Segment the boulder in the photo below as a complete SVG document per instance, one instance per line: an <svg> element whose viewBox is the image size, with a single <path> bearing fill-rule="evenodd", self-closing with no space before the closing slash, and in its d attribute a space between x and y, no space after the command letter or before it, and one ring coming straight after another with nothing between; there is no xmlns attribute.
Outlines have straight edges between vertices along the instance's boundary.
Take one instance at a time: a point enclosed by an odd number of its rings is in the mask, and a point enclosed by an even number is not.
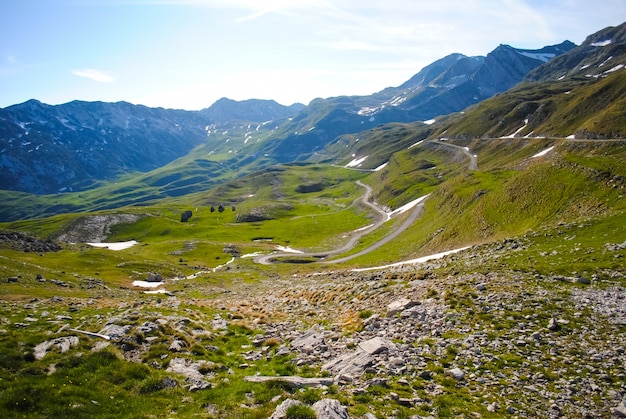
<svg viewBox="0 0 626 419"><path fill-rule="evenodd" d="M40 360L46 355L48 350L54 346L55 346L59 349L61 353L68 351L71 347L76 346L79 342L78 336L68 336L66 337L62 337L40 343L34 349L34 355L35 359Z"/></svg>
<svg viewBox="0 0 626 419"><path fill-rule="evenodd" d="M558 322L555 318L551 318L548 324L548 329L552 331L556 331L560 330L561 327Z"/></svg>
<svg viewBox="0 0 626 419"><path fill-rule="evenodd" d="M344 354L328 362L322 366L322 370L328 371L338 376L348 375L357 376L361 375L366 368L374 363L374 357L365 351L359 349L359 350Z"/></svg>
<svg viewBox="0 0 626 419"><path fill-rule="evenodd" d="M318 419L350 419L347 409L337 400L332 399L322 399L313 404L312 408L316 413Z"/></svg>
<svg viewBox="0 0 626 419"><path fill-rule="evenodd" d="M300 336L291 342L291 348L297 349L301 349L308 348L313 349L321 345L325 344L324 335L323 331L320 327L316 325Z"/></svg>
<svg viewBox="0 0 626 419"><path fill-rule="evenodd" d="M362 350L371 355L377 354L390 349L395 348L395 345L391 342L383 338L379 337L375 337L369 340L359 343L358 347Z"/></svg>
<svg viewBox="0 0 626 419"><path fill-rule="evenodd" d="M463 380L465 376L465 374L461 369L457 368L454 368L447 371L446 374L457 380Z"/></svg>
<svg viewBox="0 0 626 419"><path fill-rule="evenodd" d="M391 302L388 306L387 316L390 317L396 314L412 307L419 304L419 303L411 300L407 298L401 298L401 299Z"/></svg>
<svg viewBox="0 0 626 419"><path fill-rule="evenodd" d="M197 362L183 358L173 358L170 362L166 371L172 373L180 374L186 377L187 386L189 391L193 391L205 389L211 387L211 383L207 382L199 370L202 365Z"/></svg>
<svg viewBox="0 0 626 419"><path fill-rule="evenodd" d="M162 282L163 280L162 276L159 274L157 274L150 272L147 277L146 281L149 282Z"/></svg>

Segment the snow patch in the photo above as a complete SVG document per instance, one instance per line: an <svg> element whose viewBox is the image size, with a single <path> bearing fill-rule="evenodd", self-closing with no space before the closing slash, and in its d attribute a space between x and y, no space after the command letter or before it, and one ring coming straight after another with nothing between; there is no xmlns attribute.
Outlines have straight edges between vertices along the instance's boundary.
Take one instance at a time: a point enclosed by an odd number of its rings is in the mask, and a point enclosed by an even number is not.
<svg viewBox="0 0 626 419"><path fill-rule="evenodd" d="M155 290L145 291L142 293L147 294L171 294L171 292L164 289L158 289L160 290Z"/></svg>
<svg viewBox="0 0 626 419"><path fill-rule="evenodd" d="M300 254L303 253L303 252L292 248L279 245L277 247L276 245L276 250L282 251L283 252Z"/></svg>
<svg viewBox="0 0 626 419"><path fill-rule="evenodd" d="M524 125L520 128L511 134L507 136L501 137L502 138L513 138L523 130L528 124L529 120L527 119L524 120Z"/></svg>
<svg viewBox="0 0 626 419"><path fill-rule="evenodd" d="M411 209L426 199L429 195L425 195L410 202L404 205L389 213L388 214L389 217L393 217L393 216L401 214Z"/></svg>
<svg viewBox="0 0 626 419"><path fill-rule="evenodd" d="M602 67L603 66L614 57L612 56L609 57L604 61L600 64L599 63L598 67Z"/></svg>
<svg viewBox="0 0 626 419"><path fill-rule="evenodd" d="M417 142L408 147L408 149L410 149L414 147L423 143L424 141L425 140L421 140Z"/></svg>
<svg viewBox="0 0 626 419"><path fill-rule="evenodd" d="M434 119L430 119L422 122L425 124L430 125L431 125L437 121Z"/></svg>
<svg viewBox="0 0 626 419"><path fill-rule="evenodd" d="M361 165L368 157L369 156L365 156L361 158L356 158L349 162L345 167L357 167Z"/></svg>
<svg viewBox="0 0 626 419"><path fill-rule="evenodd" d="M427 262L427 261L439 259L448 255L456 253L467 249L471 247L470 246L460 248L427 256L419 258L387 265L375 267L354 269L351 271L355 272L359 272L371 270L387 269L390 268L410 264L415 264Z"/></svg>
<svg viewBox="0 0 626 419"><path fill-rule="evenodd" d="M382 164L381 165L374 169L372 170L375 172L379 171L386 167L388 164L388 162L386 162Z"/></svg>
<svg viewBox="0 0 626 419"><path fill-rule="evenodd" d="M164 282L151 282L139 280L135 280L132 284L133 286L147 288L154 288L159 287L159 286L164 284Z"/></svg>
<svg viewBox="0 0 626 419"><path fill-rule="evenodd" d="M526 52L520 52L521 55L544 62L546 62L555 57L555 53L542 53L536 52L538 53Z"/></svg>
<svg viewBox="0 0 626 419"><path fill-rule="evenodd" d="M110 250L118 251L119 250L123 250L131 247L138 243L137 241L133 240L124 242L104 243L85 243L88 245L99 248L106 248Z"/></svg>
<svg viewBox="0 0 626 419"><path fill-rule="evenodd" d="M607 73L611 73L622 69L623 67L624 69L624 64L620 64L604 72L605 74Z"/></svg>
<svg viewBox="0 0 626 419"><path fill-rule="evenodd" d="M543 150L540 152L530 157L533 158L541 157L543 156L550 152L550 151L554 149L554 146L552 146L548 148Z"/></svg>
<svg viewBox="0 0 626 419"><path fill-rule="evenodd" d="M591 46L598 47L602 47L607 46L612 43L612 40L608 39L610 40L606 40L597 42L591 44Z"/></svg>

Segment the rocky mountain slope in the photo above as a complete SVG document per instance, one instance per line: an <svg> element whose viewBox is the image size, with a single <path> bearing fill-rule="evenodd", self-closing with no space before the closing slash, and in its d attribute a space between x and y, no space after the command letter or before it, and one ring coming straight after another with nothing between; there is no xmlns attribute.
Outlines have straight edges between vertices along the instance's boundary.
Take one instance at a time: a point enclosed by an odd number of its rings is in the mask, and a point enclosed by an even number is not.
<svg viewBox="0 0 626 419"><path fill-rule="evenodd" d="M317 99L306 107L300 104L285 107L273 101L252 100L237 102L223 98L203 111L191 112L179 110L155 109L123 103L89 103L77 101L57 106L49 106L34 100L0 110L0 189L42 194L91 189L104 180L110 180L125 173L151 171L185 155L200 144L211 150L229 151L219 139L206 137L211 131L225 133L250 123L263 124L272 121L276 131L263 146L247 145L245 152L253 156L269 155L274 161L283 162L301 159L321 149L340 135L357 132L389 122L422 120L460 110L515 85L531 70L550 58L569 50L574 45L567 42L535 51L520 50L507 46L500 46L486 57L470 57L454 54L429 65L400 87L386 89L370 96Z"/></svg>
<svg viewBox="0 0 626 419"><path fill-rule="evenodd" d="M520 50L507 45L501 45L485 57L468 57L461 54L453 54L443 58L426 67L404 84L396 88L389 88L369 96L358 96L317 99L295 118L287 123L273 136L273 140L263 148L263 152L272 155L279 161L292 161L320 151L328 144L341 135L360 132L382 124L393 122L426 121L438 116L460 111L487 98L511 88L522 80L528 72L552 58L568 51L576 45L568 41L558 45L548 46L538 50Z"/></svg>
<svg viewBox="0 0 626 419"><path fill-rule="evenodd" d="M93 188L99 181L108 180L129 172L145 172L155 169L189 153L193 148L206 142L212 129L224 131L238 124L261 123L294 115L302 106L285 107L273 101L254 100L239 102L220 100L213 106L201 111L189 111L153 108L122 102L117 103L85 102L76 101L56 106L47 105L34 100L0 110L0 189L46 194L67 191L77 191Z"/></svg>

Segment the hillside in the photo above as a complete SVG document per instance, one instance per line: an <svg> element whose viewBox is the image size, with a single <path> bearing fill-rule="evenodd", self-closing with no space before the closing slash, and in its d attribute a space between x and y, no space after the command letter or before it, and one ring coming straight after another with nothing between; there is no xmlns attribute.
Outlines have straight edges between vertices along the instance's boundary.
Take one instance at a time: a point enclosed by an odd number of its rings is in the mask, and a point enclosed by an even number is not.
<svg viewBox="0 0 626 419"><path fill-rule="evenodd" d="M34 100L0 110L0 189L40 194L89 190L106 181L135 172L145 172L156 169L186 155L195 147L202 144L214 145L212 133L225 133L236 127L252 125L260 127L270 121L284 119L298 112L303 105L283 106L273 101L252 100L237 102L224 99L201 111L188 111L146 107L123 102L111 103L76 101L56 106L47 105Z"/></svg>
<svg viewBox="0 0 626 419"><path fill-rule="evenodd" d="M224 118L201 129L205 139L177 158L144 174L130 173L85 191L39 196L3 190L0 202L0 410L2 418L95 417L330 418L609 418L626 417L626 208L625 71L607 71L600 64L606 47L617 61L622 27L607 29L589 37L584 44L536 68L535 77L462 111L425 121L393 122L325 138L338 120L352 128L348 113L321 99L303 109L282 107L270 102L238 102L222 99L201 118ZM481 62L453 55L423 71L409 84L448 82ZM561 73L594 58L595 77ZM298 111L284 122L266 122L267 111L280 118ZM60 109L33 102L26 105L54 113ZM281 153L292 153L296 161L279 163ZM136 124L155 123L149 111ZM80 131L73 119L55 120ZM355 98L335 98L349 108ZM454 62L463 67L446 74ZM242 121L247 114L260 121Z"/></svg>
<svg viewBox="0 0 626 419"><path fill-rule="evenodd" d="M532 139L475 140L463 142L426 141L395 154L384 168L374 173L311 163L276 167L179 200L151 206L4 224L2 228L29 234L1 242L4 279L0 289L3 324L0 391L4 417L61 415L122 416L175 414L265 418L297 401L304 411L333 409L349 417L435 416L532 417L608 417L624 408L624 309L620 302L626 295L623 261L626 238L624 201L626 148L623 141L583 141ZM372 185L377 201L389 205L390 220L362 237L344 255L357 254L404 225L410 212L391 212L428 193L421 216L388 245L344 262L306 257L307 253L337 248L373 222L376 214L356 201L362 193L355 180ZM74 231L73 239L139 242L123 250L102 249L78 243L30 251L36 238L53 238ZM464 249L444 258L383 268L376 267L458 248ZM287 248L298 251L267 266L257 263L257 257ZM478 166L471 171L464 147L478 157ZM180 214L192 208L191 220L182 224ZM64 389L53 397L51 387Z"/></svg>
<svg viewBox="0 0 626 419"><path fill-rule="evenodd" d="M283 163L308 158L314 152L322 149L340 135L359 132L389 122L403 122L429 119L435 116L455 112L516 84L531 70L549 58L567 51L573 44L566 42L534 51L520 50L507 46L500 46L486 57L467 57L456 53L428 66L398 88L389 88L369 96L341 97L314 100L307 106L300 104L284 106L270 100L255 100L235 101L223 98L201 111L155 109L124 103L91 103L78 101L56 106L47 105L34 100L0 109L0 189L41 195L72 191L86 191L130 173L138 174L157 169L187 155L196 147L201 146L210 153L229 154L219 159L209 157L211 170L215 170L217 160L230 160L228 165L236 170L246 171L247 160L234 155L238 153L255 158L266 155L274 162ZM163 177L185 177L184 174L170 172ZM162 196L156 191L145 195L153 197ZM253 136L256 141L267 139L262 145L250 140ZM265 168L262 161L256 169Z"/></svg>

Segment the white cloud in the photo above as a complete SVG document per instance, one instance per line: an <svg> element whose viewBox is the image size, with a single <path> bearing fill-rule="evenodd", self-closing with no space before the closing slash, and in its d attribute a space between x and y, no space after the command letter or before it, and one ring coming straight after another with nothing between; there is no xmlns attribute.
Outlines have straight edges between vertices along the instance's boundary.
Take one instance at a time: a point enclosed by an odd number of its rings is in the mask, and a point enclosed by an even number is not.
<svg viewBox="0 0 626 419"><path fill-rule="evenodd" d="M73 70L72 73L77 76L87 78L96 81L104 83L111 83L115 81L114 77L100 70L94 69L84 69L80 70Z"/></svg>

